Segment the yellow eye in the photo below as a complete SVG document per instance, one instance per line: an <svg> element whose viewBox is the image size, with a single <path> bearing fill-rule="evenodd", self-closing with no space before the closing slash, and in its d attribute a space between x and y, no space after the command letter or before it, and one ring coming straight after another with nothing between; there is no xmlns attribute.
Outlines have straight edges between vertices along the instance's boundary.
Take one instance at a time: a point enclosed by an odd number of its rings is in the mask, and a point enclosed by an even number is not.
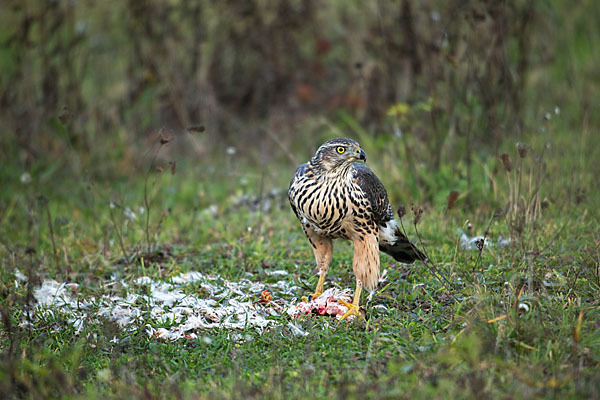
<svg viewBox="0 0 600 400"><path fill-rule="evenodd" d="M339 146L340 147L336 147L338 148L336 149L339 154L343 154L346 150L345 147Z"/></svg>

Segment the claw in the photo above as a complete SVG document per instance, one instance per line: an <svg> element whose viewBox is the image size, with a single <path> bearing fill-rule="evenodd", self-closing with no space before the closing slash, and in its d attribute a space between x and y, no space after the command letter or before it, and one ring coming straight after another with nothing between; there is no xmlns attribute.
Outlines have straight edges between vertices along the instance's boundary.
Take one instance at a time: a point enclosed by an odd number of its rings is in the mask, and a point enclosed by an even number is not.
<svg viewBox="0 0 600 400"><path fill-rule="evenodd" d="M312 300L313 300L321 296L323 292L316 292L314 293L309 295L309 299Z"/></svg>
<svg viewBox="0 0 600 400"><path fill-rule="evenodd" d="M350 316L355 316L359 318L364 318L364 316L360 311L358 306L352 303L349 303L341 299L338 299L338 302L342 304L348 308L347 312L343 314L339 321L340 321L344 320Z"/></svg>
<svg viewBox="0 0 600 400"><path fill-rule="evenodd" d="M310 301L314 300L319 297L321 296L322 292L316 292L307 296L302 296L301 298L302 302L307 303Z"/></svg>

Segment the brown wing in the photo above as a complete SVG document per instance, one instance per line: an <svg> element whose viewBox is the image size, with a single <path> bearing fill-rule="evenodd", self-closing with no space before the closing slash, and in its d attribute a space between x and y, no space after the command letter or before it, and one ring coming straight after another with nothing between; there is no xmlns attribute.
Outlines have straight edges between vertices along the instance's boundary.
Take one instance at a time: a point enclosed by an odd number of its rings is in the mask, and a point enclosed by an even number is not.
<svg viewBox="0 0 600 400"><path fill-rule="evenodd" d="M359 186L367 197L372 208L373 218L378 225L384 225L394 217L392 208L390 206L386 190L382 183L371 169L364 164L358 163L354 163L353 165L355 172L356 181Z"/></svg>
<svg viewBox="0 0 600 400"><path fill-rule="evenodd" d="M368 198L373 210L373 217L376 223L380 225L386 225L386 223L394 218L393 211L389 202L386 191L382 183L373 172L364 164L355 163L354 166L356 173L357 183ZM394 244L384 245L380 243L380 250L390 255L398 261L405 263L411 263L418 259L425 260L426 256L420 251L416 247L397 227L394 233L396 237Z"/></svg>

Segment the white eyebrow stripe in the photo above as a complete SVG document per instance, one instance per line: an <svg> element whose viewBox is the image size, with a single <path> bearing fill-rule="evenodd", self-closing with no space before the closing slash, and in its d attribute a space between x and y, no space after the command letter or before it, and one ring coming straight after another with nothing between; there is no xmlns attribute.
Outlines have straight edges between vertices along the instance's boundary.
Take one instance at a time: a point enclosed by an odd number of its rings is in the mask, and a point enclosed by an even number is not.
<svg viewBox="0 0 600 400"><path fill-rule="evenodd" d="M333 143L329 144L320 146L323 148L336 147L340 146L347 147L354 145L355 144L341 143Z"/></svg>

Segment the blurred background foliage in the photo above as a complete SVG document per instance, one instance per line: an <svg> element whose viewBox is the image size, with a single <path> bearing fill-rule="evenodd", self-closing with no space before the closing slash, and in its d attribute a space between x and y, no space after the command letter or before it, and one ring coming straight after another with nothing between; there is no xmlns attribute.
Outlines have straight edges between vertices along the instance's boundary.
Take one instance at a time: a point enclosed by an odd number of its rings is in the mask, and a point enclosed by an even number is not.
<svg viewBox="0 0 600 400"><path fill-rule="evenodd" d="M413 398L518 397L595 398L598 390L598 318L600 195L596 174L600 171L598 136L600 100L600 2L596 0L226 0L0 0L0 311L4 330L0 335L0 397L44 397L81 393L82 397L149 398L152 391L176 397L180 390L237 393L247 398L282 397L315 388L337 391L372 391ZM213 334L213 342L157 344L140 327L135 334L124 332L113 348L116 326L93 327L78 336L71 321L58 320L32 329L33 287L44 278L78 282L85 293L115 293L103 283L110 277L168 279L179 272L198 270L230 279L274 282L267 270L284 269L308 291L317 281L310 247L286 202L285 189L298 164L307 161L323 141L340 135L358 139L368 155L368 163L386 185L392 205L423 206L422 241L438 268L456 282L461 301L448 306L446 290L424 264L408 268L388 263L391 281L376 296L390 308L373 314L371 331L349 328L336 335L310 327L312 336L299 340L275 334L258 336L233 347L226 331ZM331 281L354 286L352 270L336 266L351 262L350 244L337 244ZM473 251L459 246L461 227L467 238L482 234L494 244L510 236L510 247L492 246ZM18 270L27 276L27 290L15 282ZM505 224L494 223L497 208L503 208ZM522 314L520 300L533 310ZM415 233L407 215L403 222Z"/></svg>
<svg viewBox="0 0 600 400"><path fill-rule="evenodd" d="M72 175L103 179L123 177L146 169L148 150L159 132L175 139L168 150L180 160L192 161L201 166L222 165L229 154L249 166L258 166L284 185L290 176L267 166L284 163L291 169L307 159L323 140L340 134L361 140L375 165L387 156L389 171L411 171L415 177L412 193L431 201L439 188L420 169L441 172L444 179L459 175L470 186L473 162L497 157L519 141L542 136L540 148L559 130L564 143L589 152L585 135L598 120L600 65L600 25L600 11L596 1L543 1L419 0L383 1L245 0L189 2L177 0L119 1L61 0L5 0L0 7L0 154L4 164L16 167L2 172L2 182L17 180L22 172L66 170ZM547 126L550 118L560 116L560 125Z"/></svg>

